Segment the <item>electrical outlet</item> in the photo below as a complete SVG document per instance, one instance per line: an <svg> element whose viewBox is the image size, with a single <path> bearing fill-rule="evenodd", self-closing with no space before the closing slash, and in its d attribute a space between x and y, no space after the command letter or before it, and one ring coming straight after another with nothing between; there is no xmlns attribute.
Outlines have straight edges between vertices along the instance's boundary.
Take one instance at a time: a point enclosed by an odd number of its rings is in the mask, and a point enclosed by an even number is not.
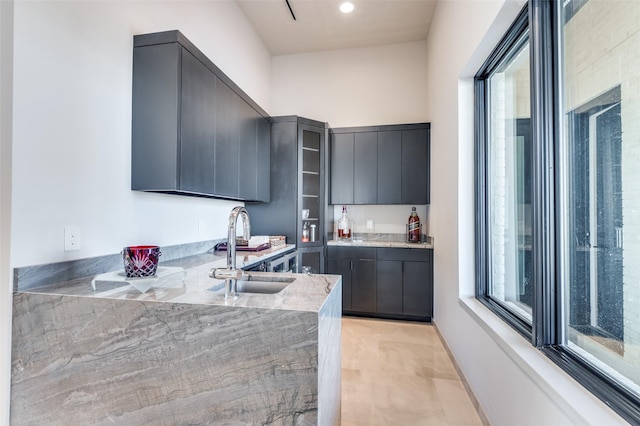
<svg viewBox="0 0 640 426"><path fill-rule="evenodd" d="M373 220L367 220L366 223L366 229L369 230L373 230L374 228L374 224Z"/></svg>
<svg viewBox="0 0 640 426"><path fill-rule="evenodd" d="M76 226L64 226L64 251L80 250L81 245L80 228Z"/></svg>

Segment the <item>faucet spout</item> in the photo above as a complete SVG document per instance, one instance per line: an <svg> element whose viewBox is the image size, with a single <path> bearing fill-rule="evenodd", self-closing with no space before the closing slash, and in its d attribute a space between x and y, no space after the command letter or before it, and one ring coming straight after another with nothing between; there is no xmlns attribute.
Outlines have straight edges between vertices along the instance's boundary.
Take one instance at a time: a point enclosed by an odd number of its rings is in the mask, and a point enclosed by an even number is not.
<svg viewBox="0 0 640 426"><path fill-rule="evenodd" d="M247 242L250 238L250 221L248 211L242 206L237 206L232 209L229 217L227 249L227 269L236 270L236 242L237 234L236 229L238 217L241 216L243 221L243 235Z"/></svg>
<svg viewBox="0 0 640 426"><path fill-rule="evenodd" d="M250 221L248 211L242 206L233 207L229 217L227 248L227 268L223 270L219 269L212 270L210 274L212 278L225 279L225 300L237 296L237 283L238 275L236 272L236 242L237 234L236 229L238 217L241 216L243 221L243 235L246 240L250 240Z"/></svg>

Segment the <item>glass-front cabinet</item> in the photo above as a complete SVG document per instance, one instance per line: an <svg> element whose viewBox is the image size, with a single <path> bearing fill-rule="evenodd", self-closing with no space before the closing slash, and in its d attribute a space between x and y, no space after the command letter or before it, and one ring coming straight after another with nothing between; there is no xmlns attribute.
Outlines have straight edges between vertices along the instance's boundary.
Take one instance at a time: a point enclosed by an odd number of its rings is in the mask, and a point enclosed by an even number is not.
<svg viewBox="0 0 640 426"><path fill-rule="evenodd" d="M299 152L298 167L300 171L299 176L299 199L298 204L301 208L298 223L299 235L298 247L323 246L324 222L324 201L322 197L324 193L324 165L322 161L324 154L324 129L298 124L298 130Z"/></svg>
<svg viewBox="0 0 640 426"><path fill-rule="evenodd" d="M271 140L271 172L270 176L271 198L270 203L246 203L250 215L253 235L286 235L288 244L296 244L298 251L298 269L301 273L306 265L312 273L324 273L325 220L328 203L326 194L328 165L327 146L328 124L296 116L272 117Z"/></svg>

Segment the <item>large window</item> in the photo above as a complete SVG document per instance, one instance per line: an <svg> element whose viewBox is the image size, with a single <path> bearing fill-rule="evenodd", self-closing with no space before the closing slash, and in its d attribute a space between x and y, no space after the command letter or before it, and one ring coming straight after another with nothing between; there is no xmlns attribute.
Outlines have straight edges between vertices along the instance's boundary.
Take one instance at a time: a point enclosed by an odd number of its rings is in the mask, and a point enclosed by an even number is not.
<svg viewBox="0 0 640 426"><path fill-rule="evenodd" d="M531 0L476 77L477 142L476 147L476 244L477 296L576 379L632 423L640 423L640 54L640 0L567 0L560 2Z"/></svg>
<svg viewBox="0 0 640 426"><path fill-rule="evenodd" d="M635 394L640 394L640 113L640 2L589 0L573 15L563 14L559 24L559 56L562 64L559 85L561 91L560 152L565 154L559 162L560 180L559 203L565 207L559 213L558 228L561 243L560 258L562 288L565 301L562 318L562 344Z"/></svg>
<svg viewBox="0 0 640 426"><path fill-rule="evenodd" d="M477 77L478 109L484 116L482 137L480 142L483 160L481 175L485 184L481 196L483 213L479 227L483 232L481 251L485 260L485 267L482 271L484 287L482 291L485 301L523 324L524 330L530 330L532 317L533 289L531 278L532 252L531 203L531 105L529 36L527 14L524 10L495 53L487 62Z"/></svg>

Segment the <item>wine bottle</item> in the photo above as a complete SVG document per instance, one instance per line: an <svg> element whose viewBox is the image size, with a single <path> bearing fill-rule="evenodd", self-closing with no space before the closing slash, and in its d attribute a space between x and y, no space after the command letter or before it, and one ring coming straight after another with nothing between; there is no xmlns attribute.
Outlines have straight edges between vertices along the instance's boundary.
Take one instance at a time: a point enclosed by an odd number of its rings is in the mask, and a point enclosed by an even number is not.
<svg viewBox="0 0 640 426"><path fill-rule="evenodd" d="M344 240L351 238L351 223L349 218L347 214L347 210L346 206L342 206L342 215L338 222L338 239Z"/></svg>
<svg viewBox="0 0 640 426"><path fill-rule="evenodd" d="M408 220L408 224L407 231L408 229L407 241L413 243L419 243L421 239L420 232L421 229L420 224L420 219L416 211L416 207L412 207L412 210Z"/></svg>

